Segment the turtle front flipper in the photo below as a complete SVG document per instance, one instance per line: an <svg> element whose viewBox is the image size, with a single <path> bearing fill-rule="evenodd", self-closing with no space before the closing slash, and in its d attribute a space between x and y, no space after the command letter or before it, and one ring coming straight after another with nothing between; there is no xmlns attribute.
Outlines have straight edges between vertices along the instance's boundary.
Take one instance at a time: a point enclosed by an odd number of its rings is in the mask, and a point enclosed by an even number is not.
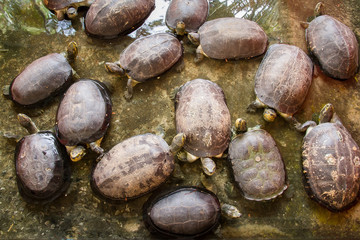
<svg viewBox="0 0 360 240"><path fill-rule="evenodd" d="M139 82L131 78L129 78L127 84L127 88L124 94L124 96L126 100L130 100L132 98L133 94L133 87L137 85Z"/></svg>
<svg viewBox="0 0 360 240"><path fill-rule="evenodd" d="M101 155L104 153L103 147L102 149L100 146L103 138L99 138L101 139L96 140L98 141L92 142L88 144L90 149L95 152Z"/></svg>
<svg viewBox="0 0 360 240"><path fill-rule="evenodd" d="M256 100L249 104L247 108L247 112L253 113L254 112L258 109L261 108L265 108L268 106L266 105L262 102L261 102L259 98L256 98Z"/></svg>
<svg viewBox="0 0 360 240"><path fill-rule="evenodd" d="M308 128L316 126L316 123L313 121L307 121L304 123L303 124L299 122L296 118L290 115L282 113L279 114L288 122L299 132L305 132Z"/></svg>
<svg viewBox="0 0 360 240"><path fill-rule="evenodd" d="M206 55L203 50L201 46L202 45L199 45L196 50L196 57L194 58L194 62L197 63L201 62Z"/></svg>
<svg viewBox="0 0 360 240"><path fill-rule="evenodd" d="M202 167L204 172L205 172L206 175L210 176L214 174L216 169L216 165L214 161L210 158L206 157L205 158L201 158Z"/></svg>

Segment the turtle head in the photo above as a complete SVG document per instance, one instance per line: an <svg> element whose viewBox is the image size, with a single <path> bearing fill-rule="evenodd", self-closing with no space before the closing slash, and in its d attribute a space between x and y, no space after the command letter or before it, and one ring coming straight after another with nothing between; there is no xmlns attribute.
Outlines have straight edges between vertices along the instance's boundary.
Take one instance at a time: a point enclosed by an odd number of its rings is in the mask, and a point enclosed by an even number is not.
<svg viewBox="0 0 360 240"><path fill-rule="evenodd" d="M321 110L319 116L319 124L321 123L330 122L332 119L334 115L334 108L332 104L331 103L327 103Z"/></svg>
<svg viewBox="0 0 360 240"><path fill-rule="evenodd" d="M66 55L67 59L69 62L73 62L74 61L78 54L78 46L76 42L75 41L71 41L68 45L66 51Z"/></svg>
<svg viewBox="0 0 360 240"><path fill-rule="evenodd" d="M171 144L170 147L170 151L174 154L176 154L183 146L185 142L185 140L186 138L184 133L178 133L173 139Z"/></svg>
<svg viewBox="0 0 360 240"><path fill-rule="evenodd" d="M33 134L39 132L39 130L36 126L34 122L32 121L30 117L25 114L19 113L17 116L17 118L21 126L25 128L30 134Z"/></svg>
<svg viewBox="0 0 360 240"><path fill-rule="evenodd" d="M107 72L119 75L125 75L125 71L124 71L119 62L106 62L105 64L105 68Z"/></svg>
<svg viewBox="0 0 360 240"><path fill-rule="evenodd" d="M264 110L263 117L265 120L265 121L269 122L273 122L275 119L277 115L275 110L273 109L267 108Z"/></svg>
<svg viewBox="0 0 360 240"><path fill-rule="evenodd" d="M69 154L71 160L74 162L80 161L84 156L86 153L86 149L82 146L66 146L66 148Z"/></svg>
<svg viewBox="0 0 360 240"><path fill-rule="evenodd" d="M73 7L69 7L66 12L68 17L71 19L75 18L78 14L77 9Z"/></svg>
<svg viewBox="0 0 360 240"><path fill-rule="evenodd" d="M240 132L246 132L247 130L247 125L246 120L242 119L243 118L238 118L237 120L236 118L235 125L236 132L242 133Z"/></svg>
<svg viewBox="0 0 360 240"><path fill-rule="evenodd" d="M191 42L196 45L199 45L200 43L200 35L198 33L192 32L188 34L188 37Z"/></svg>
<svg viewBox="0 0 360 240"><path fill-rule="evenodd" d="M177 22L176 26L175 31L177 35L181 35L181 36L185 34L185 23L182 21L178 21L180 22Z"/></svg>

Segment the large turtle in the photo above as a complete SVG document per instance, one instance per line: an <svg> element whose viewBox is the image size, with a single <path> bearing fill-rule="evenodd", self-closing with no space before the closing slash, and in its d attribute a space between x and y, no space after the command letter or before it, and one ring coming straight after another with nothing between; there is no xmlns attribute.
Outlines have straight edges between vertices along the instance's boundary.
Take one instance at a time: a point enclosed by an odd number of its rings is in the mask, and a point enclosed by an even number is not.
<svg viewBox="0 0 360 240"><path fill-rule="evenodd" d="M59 20L63 20L65 16L65 12L70 19L75 17L78 15L77 11L78 7L85 6L90 6L93 2L95 0L43 0L45 6L49 9L55 12L58 19Z"/></svg>
<svg viewBox="0 0 360 240"><path fill-rule="evenodd" d="M155 0L119 0L115 1L111 0L95 0L93 4L90 7L85 18L85 32L91 36L108 39L117 37L121 35L125 35L135 30L143 24L155 7Z"/></svg>
<svg viewBox="0 0 360 240"><path fill-rule="evenodd" d="M99 154L103 154L103 149L99 146L110 124L112 112L112 104L110 96L105 85L98 81L89 79L81 79L69 87L59 105L56 116L56 123L55 128L56 134L61 143L65 145L72 161L78 161L85 155L85 149L82 145L88 145L91 149Z"/></svg>
<svg viewBox="0 0 360 240"><path fill-rule="evenodd" d="M66 53L52 53L42 57L34 61L25 68L17 77L12 80L11 84L4 87L4 95L7 95L15 103L19 105L29 107L36 106L47 101L51 97L67 89L73 81L73 74L74 72L70 64L73 62L77 55L78 51L76 42L73 41L68 44Z"/></svg>
<svg viewBox="0 0 360 240"><path fill-rule="evenodd" d="M204 172L208 175L214 174L216 166L211 157L221 157L223 153L229 145L231 132L231 118L223 90L215 83L208 80L200 79L196 79L188 82L181 86L175 97L175 115L176 129L178 133L184 133L187 137L183 148L186 152L186 156L179 155L179 159L192 162L201 157Z"/></svg>
<svg viewBox="0 0 360 240"><path fill-rule="evenodd" d="M322 15L317 17L308 24L303 24L306 28L306 39L309 49L313 56L315 56L324 72L329 76L336 79L349 79L357 72L359 64L359 49L358 42L354 33L350 28L338 20L328 15ZM316 7L315 13L319 16L322 3L319 3Z"/></svg>
<svg viewBox="0 0 360 240"><path fill-rule="evenodd" d="M302 165L303 169L305 190L311 198L317 201L321 205L332 211L340 211L348 209L355 204L359 196L360 182L360 151L359 147L348 131L343 125L334 110L332 104L326 104L320 112L319 121L319 125L308 128L305 136L303 140L302 153Z"/></svg>
<svg viewBox="0 0 360 240"><path fill-rule="evenodd" d="M196 62L200 61L205 56L216 59L232 59L251 58L263 54L266 50L268 43L268 37L261 27L255 22L246 19L230 17L225 17L212 20L205 22L199 29L197 33L189 33L188 36L192 43L199 45L196 51L197 55L195 59Z"/></svg>
<svg viewBox="0 0 360 240"><path fill-rule="evenodd" d="M248 112L254 112L258 108L265 108L263 116L266 121L270 122L274 121L277 112L288 121L294 124L299 131L305 131L304 125L301 126L293 116L301 107L306 97L312 82L313 68L313 63L303 50L295 46L284 44L273 44L268 49L259 67L255 76L255 88L256 100L248 106Z"/></svg>
<svg viewBox="0 0 360 240"><path fill-rule="evenodd" d="M183 53L183 49L182 45L177 38L170 34L164 33L159 33L137 39L121 52L119 61L113 63L107 62L105 65L106 69L110 72L118 74L125 74L128 76L127 89L125 93L125 98L130 99L133 94L133 88L137 83L146 81L162 74L176 64L177 62L182 63L181 57Z"/></svg>
<svg viewBox="0 0 360 240"><path fill-rule="evenodd" d="M101 157L100 160L96 165L92 173L91 182L91 186L95 194L102 199L114 203L136 198L154 190L167 180L174 169L174 154L182 148L184 141L185 135L181 133L176 135L173 139L172 143L170 147L162 137L149 133L134 136L119 143Z"/></svg>
<svg viewBox="0 0 360 240"><path fill-rule="evenodd" d="M183 35L192 32L196 32L203 23L205 22L209 12L209 4L207 0L172 0L167 10L165 18L165 23L171 30L175 31L177 35Z"/></svg>
<svg viewBox="0 0 360 240"><path fill-rule="evenodd" d="M239 187L243 193L245 198L251 200L260 201L272 199L282 194L287 188L285 167L279 150L276 145L275 141L269 133L258 126L248 129L245 120L240 118L236 120L235 126L237 134L231 142L229 146L229 158L234 178Z"/></svg>
<svg viewBox="0 0 360 240"><path fill-rule="evenodd" d="M15 168L17 183L20 195L28 202L33 203L44 204L54 200L66 191L69 186L71 176L70 163L64 146L60 143L52 132L48 131L40 131L35 125L29 117L24 114L18 114L18 119L20 124L27 129L30 135L25 136L17 143L15 153Z"/></svg>

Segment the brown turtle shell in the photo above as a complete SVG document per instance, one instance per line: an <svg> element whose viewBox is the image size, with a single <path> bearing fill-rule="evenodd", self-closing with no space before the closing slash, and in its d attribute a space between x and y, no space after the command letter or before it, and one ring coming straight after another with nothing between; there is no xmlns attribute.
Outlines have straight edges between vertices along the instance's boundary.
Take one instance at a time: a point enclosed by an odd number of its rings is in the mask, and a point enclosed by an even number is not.
<svg viewBox="0 0 360 240"><path fill-rule="evenodd" d="M140 27L153 10L155 7L155 0L95 0L90 7L85 18L85 25L86 31L89 35L107 39L114 38L120 35L125 35L135 30Z"/></svg>
<svg viewBox="0 0 360 240"><path fill-rule="evenodd" d="M200 28L198 32L200 36L200 44L204 52L208 57L216 59L230 59L251 58L263 54L266 50L268 43L268 37L261 27L255 22L240 18L226 17L212 20L205 22Z"/></svg>
<svg viewBox="0 0 360 240"><path fill-rule="evenodd" d="M305 188L309 196L325 207L332 211L340 211L348 209L355 204L359 195L360 183L360 151L358 146L342 123L338 121L334 123L323 123L316 126L312 129L308 131L303 140L302 153L302 164L304 176Z"/></svg>
<svg viewBox="0 0 360 240"><path fill-rule="evenodd" d="M209 10L209 5L207 0L172 0L167 10L165 18L165 22L167 26L171 29L175 29L177 27L177 23L181 21L185 23L185 32L187 33L192 32L196 32L199 28L206 20Z"/></svg>
<svg viewBox="0 0 360 240"><path fill-rule="evenodd" d="M92 188L97 196L111 202L124 201L130 199L139 197L155 189L167 179L173 171L174 167L174 158L169 146L161 137L153 134L144 134L131 137L116 145L111 150L104 154L93 170L91 184Z"/></svg>
<svg viewBox="0 0 360 240"><path fill-rule="evenodd" d="M51 53L34 61L25 68L12 82L10 86L10 98L16 103L25 106L33 106L41 103L58 93L66 89L72 82L72 68L65 57L63 55L56 53Z"/></svg>
<svg viewBox="0 0 360 240"><path fill-rule="evenodd" d="M232 140L229 146L229 157L234 177L245 198L258 201L268 200L276 197L282 194L287 188L285 167L279 150L276 145L276 143L270 134L266 131L262 129L253 129L241 134Z"/></svg>
<svg viewBox="0 0 360 240"><path fill-rule="evenodd" d="M273 44L268 49L259 67L255 77L255 92L257 97L265 104L281 113L292 115L298 111L305 99L312 82L313 64L311 60L303 50L295 46L283 44Z"/></svg>
<svg viewBox="0 0 360 240"><path fill-rule="evenodd" d="M43 0L45 6L51 10L61 10L65 8L69 7L73 5L81 5L82 2L87 2L87 0ZM87 5L86 3L85 5Z"/></svg>
<svg viewBox="0 0 360 240"><path fill-rule="evenodd" d="M316 57L325 73L326 73L331 77L338 79L347 79L355 75L359 65L359 57L358 55L359 49L357 40L354 34L349 27L332 17L327 15L322 15L311 21L306 31L306 39L310 50L315 57Z"/></svg>
<svg viewBox="0 0 360 240"><path fill-rule="evenodd" d="M184 133L186 137L184 148L186 151L197 157L212 157L223 153L228 146L230 141L231 127L231 118L229 110L227 106L225 96L223 90L215 83L208 80L200 79L195 79L184 84L179 90L176 95L175 102L175 111L176 129L178 133Z"/></svg>
<svg viewBox="0 0 360 240"><path fill-rule="evenodd" d="M45 131L23 137L17 144L15 152L15 166L17 182L20 194L25 200L31 203L39 203L43 204L52 201L61 195L69 187L70 181L70 171L69 158L66 153L65 147L56 139L55 135L51 132Z"/></svg>
<svg viewBox="0 0 360 240"><path fill-rule="evenodd" d="M120 65L132 79L141 82L143 82L149 79L160 75L170 68L182 58L183 48L179 40L172 35L164 33L159 33L137 39L125 49L120 55Z"/></svg>
<svg viewBox="0 0 360 240"><path fill-rule="evenodd" d="M109 126L112 112L112 103L106 87L98 81L87 79L82 79L70 86L59 105L57 112L55 129L57 136L62 144L70 146L85 143L90 143L95 141L104 136L108 127Z"/></svg>

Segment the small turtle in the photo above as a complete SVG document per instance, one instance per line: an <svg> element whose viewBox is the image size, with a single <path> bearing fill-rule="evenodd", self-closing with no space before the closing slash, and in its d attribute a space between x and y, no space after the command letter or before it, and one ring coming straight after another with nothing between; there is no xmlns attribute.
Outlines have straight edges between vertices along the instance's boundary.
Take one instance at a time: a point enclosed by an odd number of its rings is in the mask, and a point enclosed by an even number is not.
<svg viewBox="0 0 360 240"><path fill-rule="evenodd" d="M50 202L57 198L69 188L71 173L69 159L66 153L65 147L60 143L52 132L48 131L39 131L38 129L28 116L24 114L18 114L18 119L21 125L31 134L24 137L17 143L15 153L15 168L17 183L20 195L28 202L32 203L43 204Z"/></svg>
<svg viewBox="0 0 360 240"><path fill-rule="evenodd" d="M196 55L195 62L202 60L204 55L205 56L216 59L232 59L251 58L263 54L266 50L268 43L268 37L261 27L255 22L240 18L226 17L212 20L205 22L199 29L197 33L189 33L188 37L192 43L199 45L196 51Z"/></svg>
<svg viewBox="0 0 360 240"><path fill-rule="evenodd" d="M208 175L214 174L216 166L211 157L221 157L223 153L229 145L231 132L231 118L223 90L215 83L208 80L200 79L195 79L184 84L175 95L175 111L176 129L178 133L184 133L187 137L183 148L186 152L186 156L179 155L179 159L185 161L192 162L201 157L204 172Z"/></svg>
<svg viewBox="0 0 360 240"><path fill-rule="evenodd" d="M168 179L174 169L174 154L181 149L185 138L184 134L179 134L174 137L170 147L162 137L149 133L131 137L116 145L109 151L102 156L92 172L91 185L94 193L99 197L107 201L115 203L132 199L137 198L155 189Z"/></svg>
<svg viewBox="0 0 360 240"><path fill-rule="evenodd" d="M235 126L238 134L231 142L229 146L229 158L234 177L236 182L243 193L245 198L250 200L261 201L273 199L282 194L287 188L285 167L279 150L276 145L276 143L270 134L258 126L250 129L247 129L245 120L240 118L236 120Z"/></svg>
<svg viewBox="0 0 360 240"><path fill-rule="evenodd" d="M85 18L85 29L87 34L91 36L108 39L115 38L121 35L125 35L135 30L143 24L155 7L155 0L119 0L115 1L111 0L95 0L93 4L90 7Z"/></svg>
<svg viewBox="0 0 360 240"><path fill-rule="evenodd" d="M70 19L74 18L78 15L77 11L78 7L85 6L90 6L93 2L95 0L43 0L45 6L49 9L55 12L58 20L63 20L65 16L65 12Z"/></svg>
<svg viewBox="0 0 360 240"><path fill-rule="evenodd" d="M325 74L333 78L342 80L343 79L348 79L355 75L358 69L359 63L359 46L355 35L350 28L333 17L326 15L322 15L317 17L308 24L302 23L302 24L306 29L306 39L309 50L318 61ZM315 12L319 16L322 3L318 3Z"/></svg>
<svg viewBox="0 0 360 240"><path fill-rule="evenodd" d="M300 131L305 131L306 129L307 123L301 125L293 116L301 107L306 97L312 83L313 67L313 63L303 50L295 46L284 44L273 44L268 49L259 67L255 76L255 88L256 100L249 105L247 110L250 112L254 112L258 108L265 108L263 116L266 121L270 122L274 121L277 112L284 118L295 126Z"/></svg>
<svg viewBox="0 0 360 240"><path fill-rule="evenodd" d="M160 234L167 237L174 238L196 238L204 235L208 233L219 225L219 221L221 214L220 202L215 194L205 189L197 187L181 187L174 190L167 190L153 196L143 205L143 217L145 225L151 233Z"/></svg>
<svg viewBox="0 0 360 240"><path fill-rule="evenodd" d="M125 73L128 77L127 90L125 93L125 98L130 99L133 94L133 88L137 83L146 81L160 75L169 69L177 63L181 63L183 52L183 48L179 40L172 35L165 33L159 33L137 39L121 52L119 62L110 63L108 62L104 64L107 70L112 73L123 74Z"/></svg>
<svg viewBox="0 0 360 240"><path fill-rule="evenodd" d="M85 154L85 148L79 144L87 144L91 149L99 154L103 154L103 150L100 146L102 139L105 134L110 123L112 112L112 102L105 85L98 81L89 79L81 79L69 87L60 103L57 111L55 128L56 134L60 142L65 145L72 161L79 161Z"/></svg>
<svg viewBox="0 0 360 240"><path fill-rule="evenodd" d="M209 12L209 4L207 0L172 0L167 10L165 18L165 23L171 30L175 31L177 35L183 35L192 32L196 32L203 23L205 22Z"/></svg>
<svg viewBox="0 0 360 240"><path fill-rule="evenodd" d="M348 209L356 203L360 192L360 152L359 147L348 131L343 125L334 110L332 104L326 104L320 112L319 121L319 126L309 127L303 140L302 153L302 164L305 189L309 196L323 206L332 211L342 211Z"/></svg>
<svg viewBox="0 0 360 240"><path fill-rule="evenodd" d="M76 57L78 52L77 45L75 42L70 42L67 47L67 51L63 54L55 53L49 54L34 61L30 64L11 82L10 86L8 85L4 86L3 93L4 95L9 97L13 102L19 105L29 107L33 107L45 102L51 97L67 89L73 81L73 74L74 72L69 62L72 63Z"/></svg>

